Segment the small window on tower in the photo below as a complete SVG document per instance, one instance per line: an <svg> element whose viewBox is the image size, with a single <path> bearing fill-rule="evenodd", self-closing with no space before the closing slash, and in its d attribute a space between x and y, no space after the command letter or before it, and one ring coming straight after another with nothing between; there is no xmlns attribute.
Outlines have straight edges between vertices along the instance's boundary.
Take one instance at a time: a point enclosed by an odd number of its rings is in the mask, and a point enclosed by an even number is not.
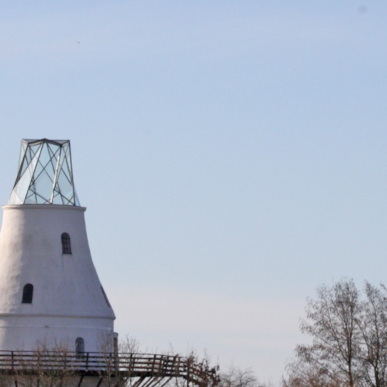
<svg viewBox="0 0 387 387"><path fill-rule="evenodd" d="M26 284L23 289L22 303L27 303L31 304L33 299L33 285L31 284Z"/></svg>
<svg viewBox="0 0 387 387"><path fill-rule="evenodd" d="M77 357L83 356L84 354L84 339L80 337L78 337L75 342L75 349Z"/></svg>
<svg viewBox="0 0 387 387"><path fill-rule="evenodd" d="M71 254L71 243L69 234L65 233L64 232L61 236L62 246L62 253L65 254Z"/></svg>

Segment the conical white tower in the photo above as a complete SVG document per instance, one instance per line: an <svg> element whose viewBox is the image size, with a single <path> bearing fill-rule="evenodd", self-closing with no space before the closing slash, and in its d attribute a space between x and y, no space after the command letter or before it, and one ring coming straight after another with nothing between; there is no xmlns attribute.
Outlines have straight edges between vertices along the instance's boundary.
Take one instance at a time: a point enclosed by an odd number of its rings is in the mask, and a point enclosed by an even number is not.
<svg viewBox="0 0 387 387"><path fill-rule="evenodd" d="M71 160L70 141L43 140L22 140L18 174L8 205L3 207L4 213L0 239L0 350L34 350L39 342L52 343L65 343L71 350L79 352L96 352L107 349L106 345L113 346L117 338L113 325L115 316L99 280L91 258L88 242L84 217L85 208L80 206L75 192Z"/></svg>

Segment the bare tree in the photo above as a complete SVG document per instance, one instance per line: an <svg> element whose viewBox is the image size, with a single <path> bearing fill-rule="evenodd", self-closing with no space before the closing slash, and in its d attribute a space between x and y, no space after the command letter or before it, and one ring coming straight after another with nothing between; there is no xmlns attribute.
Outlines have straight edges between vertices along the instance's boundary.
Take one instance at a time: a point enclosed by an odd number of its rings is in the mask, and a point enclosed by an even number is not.
<svg viewBox="0 0 387 387"><path fill-rule="evenodd" d="M220 374L220 382L219 386L222 387L270 387L272 383L266 383L260 382L256 375L250 368L244 369L231 365L228 369Z"/></svg>
<svg viewBox="0 0 387 387"><path fill-rule="evenodd" d="M359 356L363 366L362 375L364 381L368 386L375 387L385 387L387 383L387 302L386 298L381 290L367 282L366 282L364 291L366 298L361 304L361 312L358 321L359 328L361 333L362 341L361 350Z"/></svg>
<svg viewBox="0 0 387 387"><path fill-rule="evenodd" d="M38 342L35 350L31 352L15 351L16 365L16 369L13 375L16 385L26 387L70 387L77 383L78 378L76 371L77 365L73 363L71 354L66 343L60 343L56 342L52 345L48 345L47 342Z"/></svg>
<svg viewBox="0 0 387 387"><path fill-rule="evenodd" d="M287 377L282 379L282 387L341 387L339 380L339 378L332 374L332 373L328 375L323 368L317 368L313 365L298 359L287 365L286 369L287 373Z"/></svg>
<svg viewBox="0 0 387 387"><path fill-rule="evenodd" d="M312 345L299 345L296 349L296 355L306 376L324 380L323 386L337 384L351 387L355 387L361 378L361 366L359 360L359 356L361 340L361 333L358 323L358 318L361 312L359 293L352 280L343 280L330 287L324 285L318 288L316 300L308 299L306 308L307 320L301 322L301 332L312 337Z"/></svg>
<svg viewBox="0 0 387 387"><path fill-rule="evenodd" d="M200 384L204 386L210 387L214 387L218 386L220 382L219 367L218 365L212 365L209 357L206 352L203 357L200 357L193 352L192 351L188 358L188 365L191 369L191 374L195 374L192 380L200 380Z"/></svg>

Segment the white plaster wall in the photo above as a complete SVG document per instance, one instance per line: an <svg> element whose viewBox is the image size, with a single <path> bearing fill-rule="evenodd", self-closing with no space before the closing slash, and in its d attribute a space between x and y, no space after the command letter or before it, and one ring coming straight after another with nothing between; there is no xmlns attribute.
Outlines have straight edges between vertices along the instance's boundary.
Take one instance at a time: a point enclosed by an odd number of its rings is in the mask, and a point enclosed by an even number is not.
<svg viewBox="0 0 387 387"><path fill-rule="evenodd" d="M75 338L84 337L86 351L100 351L100 338L114 335L113 324L115 317L113 310L106 302L101 289L101 285L92 261L87 238L83 207L52 205L8 205L3 207L4 211L3 223L0 236L0 350L11 350L18 349L31 350L35 348L38 340L53 340L66 342L75 347ZM32 304L21 304L23 288L28 282L34 286L33 300ZM61 234L65 232L71 236L72 255L62 254Z"/></svg>

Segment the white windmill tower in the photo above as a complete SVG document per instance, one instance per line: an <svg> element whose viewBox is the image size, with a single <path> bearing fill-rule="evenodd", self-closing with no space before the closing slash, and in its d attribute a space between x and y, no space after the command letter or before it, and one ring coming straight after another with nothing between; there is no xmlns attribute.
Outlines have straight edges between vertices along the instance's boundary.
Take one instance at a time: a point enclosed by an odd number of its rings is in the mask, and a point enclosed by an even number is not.
<svg viewBox="0 0 387 387"><path fill-rule="evenodd" d="M15 184L8 204L3 207L4 215L0 238L0 350L21 350L30 351L36 348L37 342L54 340L66 343L71 350L81 353L100 350L101 336L113 344L118 339L113 326L115 316L100 282L93 263L89 248L84 217L85 207L81 207L76 195L71 159L70 142L66 140L42 140L22 140L18 172Z"/></svg>

